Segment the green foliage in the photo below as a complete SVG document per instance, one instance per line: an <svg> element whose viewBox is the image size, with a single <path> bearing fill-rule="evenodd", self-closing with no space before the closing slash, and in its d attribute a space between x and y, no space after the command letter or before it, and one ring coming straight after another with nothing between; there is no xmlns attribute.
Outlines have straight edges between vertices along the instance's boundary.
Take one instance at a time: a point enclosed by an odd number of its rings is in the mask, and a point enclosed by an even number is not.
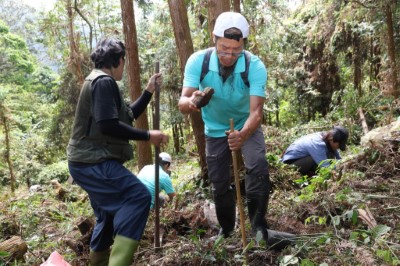
<svg viewBox="0 0 400 266"><path fill-rule="evenodd" d="M292 141L305 134L330 129L333 124L342 123L351 130L350 144L358 144L362 132L359 123L358 108L362 108L370 128L383 124L399 112L392 99L382 95L381 91L386 85L384 81L388 66L386 47L382 1L366 8L358 3L346 1L308 1L293 14L287 7L287 1L242 1L242 10L251 23L251 34L246 48L260 56L267 66L269 78L267 89L269 100L263 109L268 125L275 125L267 129L268 161L271 167L271 179L277 187L271 197L274 209L269 211L268 220L281 225L280 214L295 215L306 228L316 228L322 232L314 236L304 236L301 243L292 254L285 253L276 260L283 265L360 265L352 253L361 248L372 254L376 265L383 264L399 265L398 250L394 250L387 240L388 234L397 241L396 231L383 224L366 231L356 209L366 202L360 191L353 191L354 180L364 180L366 175L362 170L343 174L340 180L332 180L332 168L321 168L315 177L300 176L293 168L280 162L278 157ZM0 101L6 105L12 132L12 157L19 185L29 179L34 183L46 184L51 178L63 182L68 175L64 149L68 138L79 88L77 80L68 68L69 47L65 1L57 1L55 8L46 14L37 23L44 35L34 37L50 48L50 56L57 59L63 72L60 79L48 68L39 67L28 51L27 42L0 20ZM182 85L181 69L166 3L158 3L152 6L145 0L145 12L139 13L137 26L138 42L143 88L152 73L155 61L159 61L164 77L161 101L162 128L170 132L173 125L183 125L183 117L176 108ZM11 203L1 199L4 207L0 211L19 223L22 235L28 242L31 251L27 256L27 265L37 265L33 253L41 248L50 251L56 248L65 248L59 239L52 239L44 223L54 222L63 233L73 231L74 224L70 221L77 217L92 215L88 201L60 204L55 203L50 188L48 192L19 198ZM113 34L122 37L119 1L78 1L78 7L94 26L94 42L89 42L86 22L75 13L74 31L80 36L78 46L82 54L82 69L85 74L91 66L88 57L93 44L103 35ZM189 241L196 249L185 252L188 260L194 260L200 264L231 264L243 262L243 254L236 254L233 260L226 248L226 240L218 239L212 244L203 242L204 229L198 229ZM197 152L195 145L186 138L187 128L183 126L182 146L184 152L173 173L173 184L179 192L198 190L196 171L199 166L196 156L187 157L188 150ZM207 29L207 6L201 1L187 1L193 43L195 50L209 46L210 35ZM341 83L332 91L321 91L317 88L326 67L336 69ZM354 55L360 56L362 78L359 90L354 87ZM0 159L0 182L7 185L8 169L4 161ZM246 250L262 247L262 238L259 234L247 245ZM372 164L380 160L381 151L368 153L367 161ZM326 114L315 108L325 97L328 103L323 106L330 111ZM204 188L200 195L210 199L211 193ZM181 202L187 199L184 192L177 195ZM293 205L293 199L301 204L301 212ZM359 152L356 148L351 147L347 154ZM394 8L397 16L400 10L398 2ZM335 186L351 183L337 191ZM394 21L397 34L399 28L398 21ZM25 28L37 33L31 25ZM354 49L359 39L360 50ZM319 260L324 252L326 261ZM0 152L4 152L4 145L0 145ZM0 142L4 139L0 129ZM285 213L285 203L290 211ZM50 204L41 209L42 204Z"/></svg>
<svg viewBox="0 0 400 266"><path fill-rule="evenodd" d="M53 102L56 100L57 95L54 93L56 88L58 84L58 75L48 67L38 67L32 74L32 83L29 89L34 92L40 93L42 97L47 97L47 100Z"/></svg>
<svg viewBox="0 0 400 266"><path fill-rule="evenodd" d="M0 230L0 239L4 239L10 236L6 233L10 231L14 235L19 235L27 244L29 250L33 251L40 250L45 253L49 254L56 249L69 261L71 260L71 254L70 249L63 244L64 241L60 241L60 236L57 232L62 232L63 238L69 234L74 235L76 232L76 222L81 219L93 217L93 213L88 200L78 200L70 202L63 202L55 198L55 192L50 185L42 185L42 191L36 192L28 192L26 188L20 188L15 192L18 196L18 200L13 200L2 190L1 197L2 207L0 210L0 220L3 227ZM25 262L18 261L16 265L38 265L43 262L32 252L27 252L24 257ZM75 195L75 199L83 191L77 186L71 186L63 183L63 187L67 192L69 196ZM6 253L0 253L0 266L3 258L7 257ZM12 225L16 225L16 231L12 232ZM41 255L41 257L46 257L49 255ZM3 221L7 221L6 225Z"/></svg>
<svg viewBox="0 0 400 266"><path fill-rule="evenodd" d="M195 249L192 255L193 261L195 261L197 256L200 260L200 261L214 264L215 263L219 264L224 263L229 263L230 259L227 251L225 245L227 240L221 235L216 238L212 246L212 249L207 248L201 240L201 236L205 233L206 230L200 229L195 232L195 234L190 236L191 241L195 244ZM241 255L235 257L235 261L242 261Z"/></svg>
<svg viewBox="0 0 400 266"><path fill-rule="evenodd" d="M318 167L316 175L311 177L303 176L299 179L293 181L298 184L302 187L301 195L298 196L298 200L302 200L307 201L314 199L314 193L318 191L322 191L327 189L329 184L329 180L331 179L332 175L332 171L335 167L335 160L328 160L333 162L327 167L321 167L324 161L320 163L319 167Z"/></svg>
<svg viewBox="0 0 400 266"><path fill-rule="evenodd" d="M9 33L9 29L7 25L4 21L0 20L0 34L5 34Z"/></svg>
<svg viewBox="0 0 400 266"><path fill-rule="evenodd" d="M5 73L8 77L1 82L2 101L4 104L10 127L10 143L11 147L10 154L17 179L17 184L28 182L30 178L35 178L36 176L43 167L43 163L50 163L55 159L53 155L57 152L52 143L47 141L46 137L49 119L52 115L51 94L55 85L56 76L48 69L35 67L37 74L30 75L25 71L22 78L18 73L21 69L11 73ZM0 166L0 176L1 184L8 184L8 166L2 163ZM26 47L19 37L13 39L22 47ZM4 152L5 145L1 145L0 152ZM34 78L41 76L42 80ZM13 63L13 68L18 66ZM13 38L15 35L8 34ZM0 141L4 141L2 137ZM47 80L49 82L42 82Z"/></svg>
<svg viewBox="0 0 400 266"><path fill-rule="evenodd" d="M0 33L0 64L1 68L0 75L0 79L4 83L15 83L20 85L29 84L29 75L32 74L36 66L35 60L29 52L25 42L22 38L17 35L8 32L4 29L5 27L4 22L2 25L3 30Z"/></svg>
<svg viewBox="0 0 400 266"><path fill-rule="evenodd" d="M62 161L46 166L38 173L37 177L32 178L32 183L37 184L45 184L52 180L56 180L61 183L66 181L69 177L69 173L68 166L66 161Z"/></svg>
<svg viewBox="0 0 400 266"><path fill-rule="evenodd" d="M391 229L391 228L385 225L378 225L371 229L371 237L375 240L376 240L381 237L385 234L389 232Z"/></svg>
<svg viewBox="0 0 400 266"><path fill-rule="evenodd" d="M305 220L305 224L308 225L306 224L312 223L320 225L325 225L327 221L327 217L323 217L317 216L314 215L314 216L307 217Z"/></svg>
<svg viewBox="0 0 400 266"><path fill-rule="evenodd" d="M302 259L300 265L301 266L314 266L317 264L315 264L309 259Z"/></svg>

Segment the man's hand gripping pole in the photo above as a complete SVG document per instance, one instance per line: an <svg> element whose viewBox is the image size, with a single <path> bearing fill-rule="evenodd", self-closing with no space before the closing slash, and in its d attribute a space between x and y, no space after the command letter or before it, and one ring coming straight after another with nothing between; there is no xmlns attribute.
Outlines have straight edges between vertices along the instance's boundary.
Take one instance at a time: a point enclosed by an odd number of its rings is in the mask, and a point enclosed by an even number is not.
<svg viewBox="0 0 400 266"><path fill-rule="evenodd" d="M239 208L240 220L240 224L242 240L243 250L245 253L247 258L246 246L247 246L246 236L245 225L245 219L243 207L242 203L240 187L240 183L238 169L237 156L236 151L232 151L233 171L234 171L235 183L237 200L237 204ZM234 132L234 122L232 118L230 120L230 133Z"/></svg>

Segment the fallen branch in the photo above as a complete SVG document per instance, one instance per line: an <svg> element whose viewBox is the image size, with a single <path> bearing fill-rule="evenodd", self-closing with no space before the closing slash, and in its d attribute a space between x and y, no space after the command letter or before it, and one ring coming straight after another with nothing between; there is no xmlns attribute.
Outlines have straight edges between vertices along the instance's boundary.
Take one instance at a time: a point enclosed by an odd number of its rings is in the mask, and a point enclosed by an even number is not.
<svg viewBox="0 0 400 266"><path fill-rule="evenodd" d="M377 223L375 219L367 207L366 206L366 210L362 209L357 209L359 218L363 221L368 225L370 229L372 229L377 226Z"/></svg>
<svg viewBox="0 0 400 266"><path fill-rule="evenodd" d="M21 239L21 237L17 236L16 236L11 237L11 238L0 243L0 250L6 252L10 254L7 258L8 259L19 259L23 258L23 255L27 252L28 248L26 242Z"/></svg>
<svg viewBox="0 0 400 266"><path fill-rule="evenodd" d="M365 196L367 197L365 198L370 199L395 199L400 200L400 198L399 197L395 197L382 195L376 195L370 194Z"/></svg>

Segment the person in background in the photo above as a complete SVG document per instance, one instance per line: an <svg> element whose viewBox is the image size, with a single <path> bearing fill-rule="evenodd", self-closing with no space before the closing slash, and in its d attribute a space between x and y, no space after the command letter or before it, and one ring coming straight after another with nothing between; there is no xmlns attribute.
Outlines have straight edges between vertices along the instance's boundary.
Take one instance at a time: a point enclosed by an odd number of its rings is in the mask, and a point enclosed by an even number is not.
<svg viewBox="0 0 400 266"><path fill-rule="evenodd" d="M295 141L287 148L282 157L281 161L284 163L294 165L298 168L299 172L303 175L313 176L319 165L322 167L328 167L332 163L327 159L336 159L340 161L341 157L338 149L345 151L349 134L347 129L341 126L335 126L333 129L325 132L318 132L306 135L301 137Z"/></svg>
<svg viewBox="0 0 400 266"><path fill-rule="evenodd" d="M217 218L221 228L219 234L229 238L234 229L236 211L235 190L231 184L232 178L230 168L232 161L232 151L241 151L243 156L246 169L245 184L248 212L252 227L253 233L261 232L266 242L268 237L267 222L265 217L269 199L270 184L264 137L261 127L265 97L265 88L267 80L267 70L260 58L245 50L245 44L249 34L249 25L245 17L239 13L233 12L225 12L220 14L216 20L212 36L215 46L209 59L209 71L201 81L202 66L207 50L199 51L191 55L186 64L184 74L183 89L178 105L181 113L201 112L205 127L206 145L206 158L208 173L211 183ZM199 110L194 102L196 97L205 95L204 91L208 86L216 90L207 104ZM242 77L241 73L245 72L247 63L249 63L248 84ZM234 131L230 132L230 118L234 120Z"/></svg>
<svg viewBox="0 0 400 266"><path fill-rule="evenodd" d="M131 266L134 254L137 249L146 225L151 201L151 196L147 189L137 177L122 164L133 158L133 150L128 140L147 141L158 146L168 143L168 136L158 130L144 130L133 127L132 122L140 116L146 108L151 99L156 86L161 84L162 80L161 74L156 74L151 77L146 88L138 99L130 105L126 104L117 83L122 79L125 61L125 46L121 41L112 37L100 40L91 55L91 59L94 64L94 69L85 79L78 101L71 136L67 149L67 154L69 171L75 182L87 192L96 218L96 222L90 244L89 265Z"/></svg>
<svg viewBox="0 0 400 266"><path fill-rule="evenodd" d="M170 176L170 171L169 169L172 162L172 158L169 154L165 152L161 152L159 155L160 160L159 163L159 192L164 191L168 195L169 201L172 201L175 195L175 191L172 184ZM151 194L152 198L150 208L153 209L155 201L155 165L154 164L150 165L147 165L143 167L137 175L139 179L147 188ZM160 206L163 206L165 202L165 198L161 195L159 195L160 202Z"/></svg>

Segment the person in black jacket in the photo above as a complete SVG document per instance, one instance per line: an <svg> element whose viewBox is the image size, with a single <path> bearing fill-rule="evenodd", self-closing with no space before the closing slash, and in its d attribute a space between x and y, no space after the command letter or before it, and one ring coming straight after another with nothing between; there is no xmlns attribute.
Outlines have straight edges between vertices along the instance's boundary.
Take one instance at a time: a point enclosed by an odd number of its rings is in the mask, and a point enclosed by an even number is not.
<svg viewBox="0 0 400 266"><path fill-rule="evenodd" d="M128 140L147 141L158 146L168 142L168 136L158 130L144 130L133 127L132 122L142 114L150 101L156 86L161 84L162 80L161 74L153 75L142 94L135 102L129 105L124 103L124 99L116 81L120 81L123 75L125 60L125 46L121 41L115 38L104 38L97 45L91 56L95 67L85 80L78 102L71 136L67 149L69 171L75 182L87 192L96 218L96 222L90 244L90 265L109 265L118 266L131 265L133 257L143 233L148 218L151 200L151 195L144 184L122 164L128 160L132 159L134 153Z"/></svg>

